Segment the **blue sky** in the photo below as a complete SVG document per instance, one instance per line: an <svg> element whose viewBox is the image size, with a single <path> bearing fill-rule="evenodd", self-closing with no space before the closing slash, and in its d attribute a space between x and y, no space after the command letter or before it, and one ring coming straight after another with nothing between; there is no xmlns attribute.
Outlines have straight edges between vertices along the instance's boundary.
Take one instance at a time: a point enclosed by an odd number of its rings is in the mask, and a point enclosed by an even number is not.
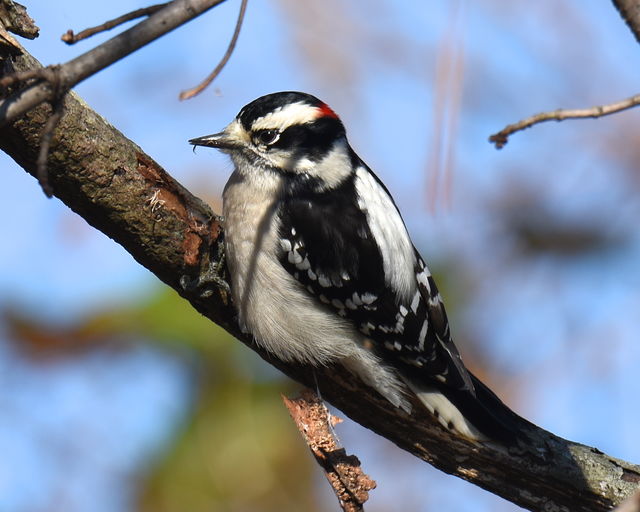
<svg viewBox="0 0 640 512"><path fill-rule="evenodd" d="M624 150L609 149L618 143L632 147L638 111L596 121L549 123L515 135L502 152L487 143L488 135L524 116L562 106L576 108L614 101L638 92L640 49L610 3L595 0L479 1L381 2L356 2L344 8L339 2L307 3L316 10L312 25L291 24L298 12L294 0L251 1L235 55L212 87L194 100L179 102L178 92L194 85L210 71L224 51L237 15L238 3L231 1L79 85L76 90L86 101L180 180L215 203L231 166L211 150L193 153L186 140L223 128L245 103L269 91L299 89L315 94L331 104L344 120L352 144L390 188L426 261L461 261L475 284L466 307L454 321L453 333L471 333L485 344L477 348L512 388L519 412L557 434L598 447L611 454L632 461L640 460L636 433L640 422L637 403L639 259L637 181ZM114 492L120 479L110 480L109 471L132 471L166 438L187 407L188 371L178 363L148 349L117 357L93 357L81 365L47 369L34 366L0 344L0 449L8 466L0 470L0 511L46 509L60 483L55 455L37 450L37 440L49 436L66 446L78 473L65 510L86 510L97 494L105 498L102 510L127 510L131 489ZM3 186L0 191L0 230L6 242L0 252L0 300L23 305L50 319L65 321L102 305L145 295L156 280L110 239L90 228L56 199L47 200L33 180L2 154ZM387 446L381 456L359 426L346 424L340 432L349 450L356 453L379 484L370 504L381 510L397 495L415 496L415 510L512 510L516 508ZM550 256L518 260L500 214L502 208L524 209L517 191L532 191L547 211L571 224L596 226L625 240L613 250L569 260ZM439 50L450 32L465 60L457 132L450 134L453 155L450 200L432 209L427 188L434 171L427 166L438 128L433 122ZM64 62L112 34L67 47L58 37L69 28L78 30L142 6L139 2L120 0L92 3L67 0L59 2L24 2L41 29L40 39L23 44L44 63ZM105 447L119 438L130 440L128 446L96 455L103 473L86 471L83 448L65 445L66 431L107 389L115 418L133 407L137 414L110 430L90 429ZM143 376L132 386L119 387L127 371ZM333 498L319 481L320 491L332 510ZM35 482L30 476L37 466L44 476ZM46 404L36 390L51 390Z"/></svg>

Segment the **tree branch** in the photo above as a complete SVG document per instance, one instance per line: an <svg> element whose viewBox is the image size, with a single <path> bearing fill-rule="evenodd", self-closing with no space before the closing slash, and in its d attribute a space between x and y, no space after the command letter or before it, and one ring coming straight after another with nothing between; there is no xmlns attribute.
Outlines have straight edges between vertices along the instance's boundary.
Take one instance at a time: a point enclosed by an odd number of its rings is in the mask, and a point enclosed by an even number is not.
<svg viewBox="0 0 640 512"><path fill-rule="evenodd" d="M179 96L181 100L189 99L197 95L205 89L219 74L225 66L230 58L235 48L243 22L247 4L247 0L241 0L241 4L234 32L223 57L210 74L198 85L190 89L181 92Z"/></svg>
<svg viewBox="0 0 640 512"><path fill-rule="evenodd" d="M489 141L495 144L497 149L501 149L508 141L508 137L514 133L528 128L536 124L552 120L561 121L569 119L598 118L626 110L640 105L640 93L624 100L614 103L583 109L558 109L554 111L539 113L526 118L518 122L507 126L499 132L494 134L489 137Z"/></svg>
<svg viewBox="0 0 640 512"><path fill-rule="evenodd" d="M364 510L363 505L368 499L370 490L376 488L376 482L363 472L358 458L352 455L347 455L345 449L341 446L334 433L333 427L342 420L332 416L323 402L317 395L308 389L304 389L300 397L293 399L282 396L285 405L319 465L323 468L325 475L338 499L341 507L346 512L360 512Z"/></svg>
<svg viewBox="0 0 640 512"><path fill-rule="evenodd" d="M224 1L225 0L175 0L136 25L93 49L60 66L56 72L60 92L65 92L83 80L147 44ZM49 82L45 80L28 86L0 102L0 125L18 117L43 102L54 100L55 92Z"/></svg>
<svg viewBox="0 0 640 512"><path fill-rule="evenodd" d="M313 388L318 384L322 396L354 420L443 471L458 476L529 510L607 511L633 493L640 483L640 467L611 457L593 448L564 440L542 429L532 431L530 445L525 449L508 449L488 444L475 444L455 436L444 428L416 402L411 417L395 408L341 367L312 368L277 361L239 332L233 308L225 302L223 294L215 293L206 299L196 291L180 287L181 276L188 275L195 277L205 272L219 253L222 241L220 219L210 208L178 183L135 144L106 122L71 92L66 96L64 113L52 141L48 164L49 178L57 197L91 224L123 246L137 261L178 292L203 314L226 329L267 361L295 380ZM23 117L0 128L0 147L30 174L36 175L40 135L52 109L45 104L32 109ZM16 57L0 53L2 68L22 72L40 65L26 53Z"/></svg>
<svg viewBox="0 0 640 512"><path fill-rule="evenodd" d="M620 112L640 105L640 93L629 98L615 103L583 109L558 109L554 111L545 112L533 115L513 124L507 126L489 137L489 142L493 143L497 149L503 148L508 143L508 137L514 133L528 128L540 123L553 120L560 121L570 119L597 118ZM612 0L614 5L640 44L640 0Z"/></svg>
<svg viewBox="0 0 640 512"><path fill-rule="evenodd" d="M151 15L168 5L168 3L156 4L148 7L135 10L103 23L97 26L88 28L83 30L78 34L74 34L73 30L69 29L66 33L61 36L61 40L70 45L72 45L80 41L88 38L96 34L110 30L120 25L138 18Z"/></svg>
<svg viewBox="0 0 640 512"><path fill-rule="evenodd" d="M35 39L39 33L39 29L27 13L25 7L11 0L0 0L0 24L8 31L29 39Z"/></svg>
<svg viewBox="0 0 640 512"><path fill-rule="evenodd" d="M614 5L626 23L638 42L640 43L640 2L637 0L613 0Z"/></svg>

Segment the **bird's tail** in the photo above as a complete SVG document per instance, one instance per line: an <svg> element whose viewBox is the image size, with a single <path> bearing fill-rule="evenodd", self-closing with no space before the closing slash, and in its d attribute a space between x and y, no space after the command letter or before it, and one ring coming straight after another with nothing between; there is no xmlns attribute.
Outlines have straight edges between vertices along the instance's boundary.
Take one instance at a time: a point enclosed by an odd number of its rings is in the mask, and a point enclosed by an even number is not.
<svg viewBox="0 0 640 512"><path fill-rule="evenodd" d="M444 427L470 439L483 442L490 441L496 441L506 445L512 445L526 437L526 432L532 428L532 424L515 413L506 405L484 384L476 377L469 373L474 389L457 389L444 385L437 384L427 385L407 379L407 384L425 406L438 420Z"/></svg>

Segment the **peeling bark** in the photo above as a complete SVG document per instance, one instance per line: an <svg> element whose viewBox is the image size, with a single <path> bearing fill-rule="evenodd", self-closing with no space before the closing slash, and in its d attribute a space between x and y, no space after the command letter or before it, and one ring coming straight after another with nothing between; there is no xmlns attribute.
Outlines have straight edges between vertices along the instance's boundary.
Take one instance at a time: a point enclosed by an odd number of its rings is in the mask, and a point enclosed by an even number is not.
<svg viewBox="0 0 640 512"><path fill-rule="evenodd" d="M340 444L334 433L333 427L342 420L330 414L324 402L314 393L308 389L304 389L299 397L292 399L282 396L283 401L295 423L318 463L324 471L326 477L338 499L343 512L360 512L364 510L364 505L369 497L369 492L376 487L376 483L362 470L361 463L355 455L347 455L346 451Z"/></svg>

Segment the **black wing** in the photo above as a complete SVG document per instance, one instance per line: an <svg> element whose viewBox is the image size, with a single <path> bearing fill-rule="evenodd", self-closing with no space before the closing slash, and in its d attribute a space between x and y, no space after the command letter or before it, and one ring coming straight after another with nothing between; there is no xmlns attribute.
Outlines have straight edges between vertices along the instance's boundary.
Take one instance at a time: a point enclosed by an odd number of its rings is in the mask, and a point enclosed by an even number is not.
<svg viewBox="0 0 640 512"><path fill-rule="evenodd" d="M414 274L416 281L415 293L408 299L402 299L385 282L381 252L369 228L366 215L354 202L354 182L352 178L330 192L304 191L299 190L284 199L279 213L282 221L280 236L282 265L320 301L354 323L355 327L373 341L375 351L384 354L384 359L394 359L399 369L405 368L414 377L474 393L474 386L451 339L446 313L435 283L416 251ZM396 210L389 214L400 215Z"/></svg>

